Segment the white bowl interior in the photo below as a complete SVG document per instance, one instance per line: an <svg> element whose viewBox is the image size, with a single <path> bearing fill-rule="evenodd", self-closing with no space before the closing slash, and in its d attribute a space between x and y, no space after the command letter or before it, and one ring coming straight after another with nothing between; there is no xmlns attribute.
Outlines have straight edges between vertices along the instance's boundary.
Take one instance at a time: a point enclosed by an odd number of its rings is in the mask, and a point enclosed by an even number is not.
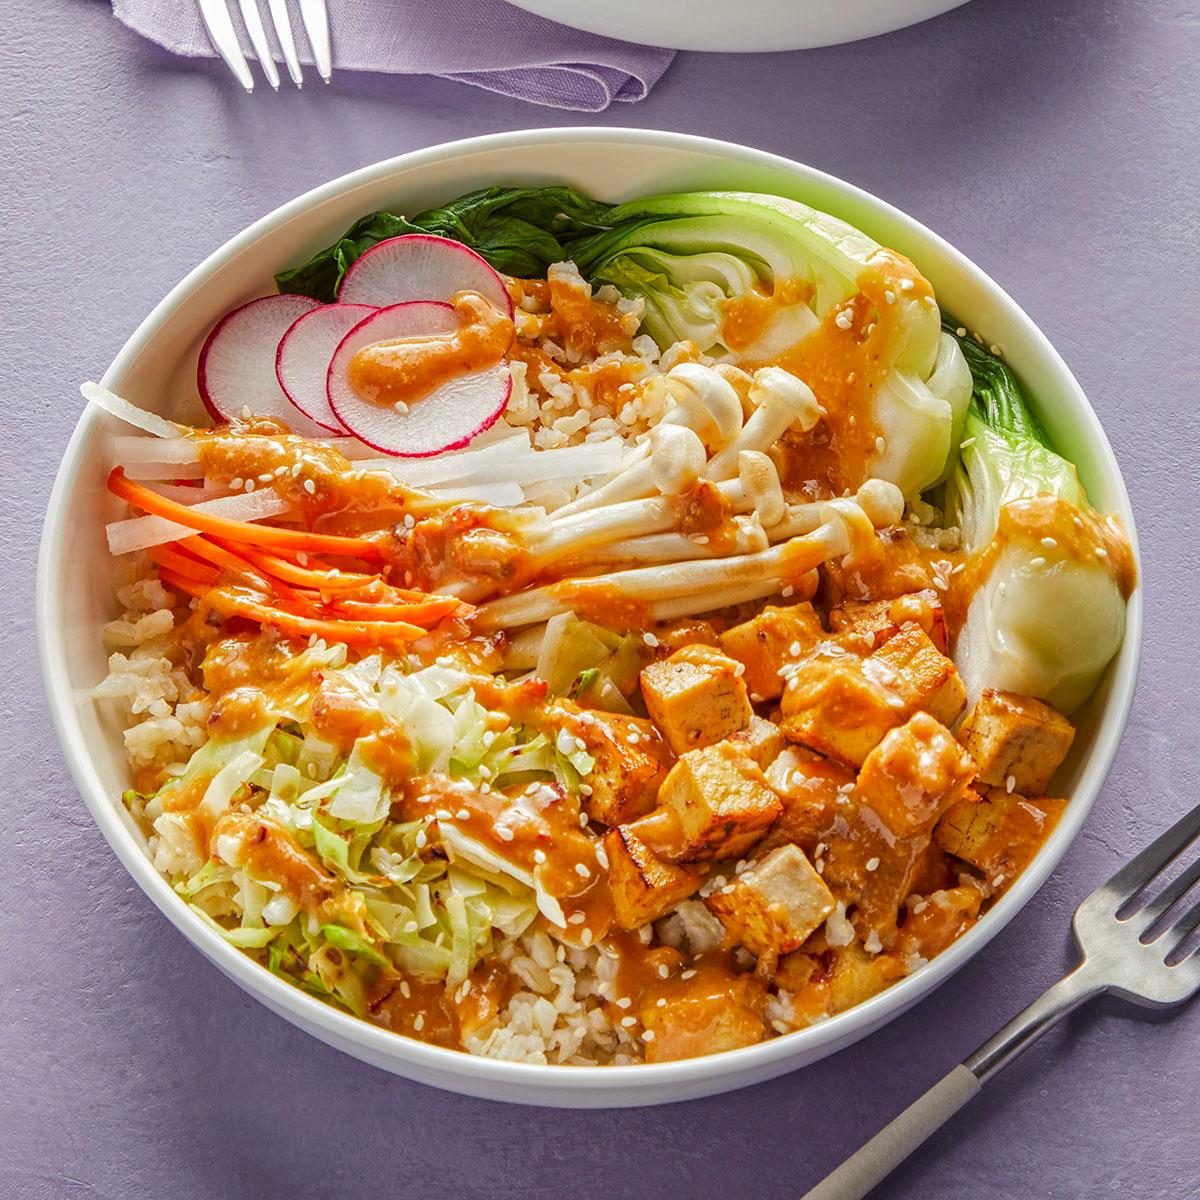
<svg viewBox="0 0 1200 1200"><path fill-rule="evenodd" d="M793 1035L712 1058L633 1068L546 1068L481 1060L402 1039L341 1014L277 980L228 945L190 913L149 864L140 835L118 800L129 781L116 714L97 709L88 693L106 672L99 628L114 611L103 525L120 507L104 489L115 434L130 432L101 411L85 412L68 449L51 499L39 570L38 615L43 667L52 711L75 779L95 818L126 867L170 919L220 968L286 1018L361 1058L405 1075L468 1093L535 1103L591 1106L651 1103L715 1093L782 1073L856 1040L909 1006L969 958L1020 909L1063 855L1108 772L1131 702L1141 641L1141 593L1131 599L1127 640L1096 695L1081 714L1076 746L1060 775L1057 790L1073 797L1066 816L1031 867L980 925L922 971L848 1013ZM1133 536L1132 514L1115 459L1091 408L1065 365L1017 305L976 267L910 218L840 181L769 155L683 135L608 130L551 130L494 136L420 152L355 173L296 200L239 235L186 278L138 329L105 376L105 384L143 406L175 416L202 419L194 384L197 349L216 318L242 300L273 290L272 274L332 240L362 213L385 207L414 211L488 183L568 182L602 199L617 200L659 191L714 187L769 191L801 199L839 215L913 258L934 286L942 306L1001 348L1026 385L1051 436L1074 458L1096 507L1121 514Z"/></svg>

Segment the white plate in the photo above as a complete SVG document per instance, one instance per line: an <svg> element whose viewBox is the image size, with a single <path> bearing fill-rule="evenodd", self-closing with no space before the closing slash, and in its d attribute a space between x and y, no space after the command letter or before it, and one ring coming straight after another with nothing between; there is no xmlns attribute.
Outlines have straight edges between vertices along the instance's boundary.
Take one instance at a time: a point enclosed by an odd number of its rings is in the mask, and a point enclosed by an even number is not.
<svg viewBox="0 0 1200 1200"><path fill-rule="evenodd" d="M100 627L115 611L103 527L122 507L105 490L114 434L127 432L103 412L92 408L83 415L67 449L51 496L39 561L37 608L39 647L50 708L72 773L94 819L131 876L175 926L222 971L275 1012L329 1044L397 1074L472 1095L538 1104L584 1107L643 1105L698 1097L762 1081L817 1060L875 1030L912 1005L975 955L1030 899L1074 839L1111 765L1132 701L1142 633L1141 592L1131 597L1125 645L1081 718L1075 747L1059 779L1071 803L1041 853L990 913L958 942L912 976L846 1013L791 1035L704 1059L628 1067L544 1067L482 1059L399 1037L323 1004L277 978L224 941L186 906L149 862L141 836L118 799L129 781L118 727L95 708L88 692L106 673ZM943 307L1004 348L1009 363L1031 387L1041 419L1056 442L1068 448L1096 505L1120 514L1135 538L1127 493L1099 422L1066 365L1023 311L975 265L914 220L866 193L808 167L743 147L684 135L632 130L552 129L494 135L419 151L346 175L283 206L225 244L174 288L130 338L104 377L104 384L144 406L176 415L200 413L194 397L196 354L213 321L234 305L272 289L272 274L330 242L361 214L388 206L415 211L485 184L566 181L605 200L619 200L667 190L733 187L792 195L835 213L913 258L933 284Z"/></svg>
<svg viewBox="0 0 1200 1200"><path fill-rule="evenodd" d="M716 52L775 51L812 48L849 42L905 28L960 6L967 0L508 0L527 11L585 31L647 45Z"/></svg>

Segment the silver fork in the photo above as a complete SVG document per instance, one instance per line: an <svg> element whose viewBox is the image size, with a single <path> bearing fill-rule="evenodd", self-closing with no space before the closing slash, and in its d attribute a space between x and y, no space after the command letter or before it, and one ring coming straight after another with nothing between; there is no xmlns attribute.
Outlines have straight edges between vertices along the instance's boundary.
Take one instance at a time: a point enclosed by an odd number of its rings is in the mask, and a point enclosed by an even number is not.
<svg viewBox="0 0 1200 1200"><path fill-rule="evenodd" d="M212 45L248 93L253 91L254 82L228 6L230 0L196 0ZM329 25L325 0L298 0L301 18L319 75L329 84L332 72ZM280 80L257 0L238 0L243 23L263 73L272 87L278 92ZM290 78L297 88L302 87L303 77L298 57L286 0L267 0L271 18Z"/></svg>
<svg viewBox="0 0 1200 1200"><path fill-rule="evenodd" d="M1200 990L1200 953L1194 950L1179 954L1184 942L1200 923L1200 899L1185 907L1179 905L1200 878L1200 858L1193 861L1158 891L1151 886L1200 835L1200 806L1189 813L1080 904L1073 919L1074 938L1083 957L1079 967L1052 987L908 1108L813 1189L802 1200L860 1200L982 1089L982 1085L1072 1010L1106 991L1146 1008L1165 1009L1184 1003Z"/></svg>

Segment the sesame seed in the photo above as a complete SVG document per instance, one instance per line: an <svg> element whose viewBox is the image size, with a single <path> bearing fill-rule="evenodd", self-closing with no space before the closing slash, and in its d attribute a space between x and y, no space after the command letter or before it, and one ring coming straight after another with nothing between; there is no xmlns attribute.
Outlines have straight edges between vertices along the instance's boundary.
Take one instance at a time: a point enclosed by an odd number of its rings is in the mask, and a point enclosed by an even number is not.
<svg viewBox="0 0 1200 1200"><path fill-rule="evenodd" d="M1002 351L1000 347L996 344L992 344L989 348L992 354L998 357L1002 355Z"/></svg>
<svg viewBox="0 0 1200 1200"><path fill-rule="evenodd" d="M451 814L449 810L440 807L435 813L435 816L440 820L447 820L451 819Z"/></svg>
<svg viewBox="0 0 1200 1200"><path fill-rule="evenodd" d="M470 810L464 808L457 811L455 815L457 820L464 821L469 820L471 816Z"/></svg>
<svg viewBox="0 0 1200 1200"><path fill-rule="evenodd" d="M894 292L890 289L886 289L884 294L886 303L890 305L895 303L896 297Z"/></svg>
<svg viewBox="0 0 1200 1200"><path fill-rule="evenodd" d="M912 912L915 914L919 914L925 911L928 907L928 901L923 899L912 906Z"/></svg>
<svg viewBox="0 0 1200 1200"><path fill-rule="evenodd" d="M415 519L411 513L405 515L403 522L405 528L410 530L415 527Z"/></svg>
<svg viewBox="0 0 1200 1200"><path fill-rule="evenodd" d="M878 453L882 454L886 448L886 441L881 435L875 439L875 448Z"/></svg>
<svg viewBox="0 0 1200 1200"><path fill-rule="evenodd" d="M1040 543L1045 549L1050 550L1056 549L1058 544L1056 540L1052 537L1047 536L1042 538Z"/></svg>
<svg viewBox="0 0 1200 1200"><path fill-rule="evenodd" d="M874 872L880 866L880 859L877 857L870 858L865 865L866 872Z"/></svg>
<svg viewBox="0 0 1200 1200"><path fill-rule="evenodd" d="M797 641L793 641L790 645L788 651L789 655L794 658L799 657L802 651L801 644Z"/></svg>
<svg viewBox="0 0 1200 1200"><path fill-rule="evenodd" d="M256 482L252 479L248 479L245 481L244 488L245 492L250 493L254 493L256 486Z"/></svg>
<svg viewBox="0 0 1200 1200"><path fill-rule="evenodd" d="M626 1028L631 1028L637 1024L637 1019L633 1016L626 1016L621 1019L620 1024Z"/></svg>
<svg viewBox="0 0 1200 1200"><path fill-rule="evenodd" d="M413 1027L415 1031L419 1032L423 1029L425 1022L425 1018L424 1013L419 1013L414 1020Z"/></svg>
<svg viewBox="0 0 1200 1200"><path fill-rule="evenodd" d="M643 634L643 640L646 645L652 648L657 648L659 644L659 640L652 632L647 632Z"/></svg>
<svg viewBox="0 0 1200 1200"><path fill-rule="evenodd" d="M656 1002L656 1007L666 1007L667 1001L665 997L660 997Z"/></svg>
<svg viewBox="0 0 1200 1200"><path fill-rule="evenodd" d="M411 986L407 980L402 980L399 986L399 990L404 998L411 998Z"/></svg>
<svg viewBox="0 0 1200 1200"><path fill-rule="evenodd" d="M669 968L664 964L659 964L657 968L657 973L659 978L666 979L669 975Z"/></svg>
<svg viewBox="0 0 1200 1200"><path fill-rule="evenodd" d="M790 1031L788 1025L783 1021L775 1018L771 1023L773 1029L780 1034L784 1034Z"/></svg>
<svg viewBox="0 0 1200 1200"><path fill-rule="evenodd" d="M272 473L269 472L258 475L258 481L265 484L272 482L274 477Z"/></svg>
<svg viewBox="0 0 1200 1200"><path fill-rule="evenodd" d="M791 585L787 585L781 589L781 596L788 598L794 594L794 587Z"/></svg>
<svg viewBox="0 0 1200 1200"><path fill-rule="evenodd" d="M631 998L627 997L620 997L614 1002L620 1009L627 1009L631 1006L632 1002Z"/></svg>
<svg viewBox="0 0 1200 1200"><path fill-rule="evenodd" d="M1016 783L1015 776L1011 774L1006 776L1005 783L1005 789L1008 794L1012 794L1015 788Z"/></svg>
<svg viewBox="0 0 1200 1200"><path fill-rule="evenodd" d="M315 494L316 486L312 479L306 479L303 484L304 491L310 495Z"/></svg>
<svg viewBox="0 0 1200 1200"><path fill-rule="evenodd" d="M993 879L992 884L995 887L1000 887L1004 882L1006 877L1002 874L1000 874Z"/></svg>
<svg viewBox="0 0 1200 1200"><path fill-rule="evenodd" d="M964 450L975 444L976 438L973 436L966 439L960 443L960 450Z"/></svg>
<svg viewBox="0 0 1200 1200"><path fill-rule="evenodd" d="M852 327L853 321L853 315L850 308L844 308L835 316L835 323L840 330L848 330Z"/></svg>
<svg viewBox="0 0 1200 1200"><path fill-rule="evenodd" d="M403 932L408 933L414 933L418 932L419 927L416 920L409 920L403 927Z"/></svg>
<svg viewBox="0 0 1200 1200"><path fill-rule="evenodd" d="M695 977L698 972L694 969L689 969L682 972L681 977L682 981L687 981Z"/></svg>
<svg viewBox="0 0 1200 1200"><path fill-rule="evenodd" d="M587 928L584 928L581 934L580 940L583 946L586 947L591 945L593 940L593 934L591 930Z"/></svg>
<svg viewBox="0 0 1200 1200"><path fill-rule="evenodd" d="M416 835L415 840L415 844L418 849L422 849L426 846L428 839L424 830L419 830Z"/></svg>
<svg viewBox="0 0 1200 1200"><path fill-rule="evenodd" d="M508 842L513 841L515 836L513 831L506 826L498 825L494 828L496 833L503 841Z"/></svg>
<svg viewBox="0 0 1200 1200"><path fill-rule="evenodd" d="M1084 525L1082 518L1077 515L1072 517L1072 521L1076 528L1082 530Z"/></svg>
<svg viewBox="0 0 1200 1200"><path fill-rule="evenodd" d="M586 913L582 911L577 911L568 916L568 923L572 925L582 925L586 920Z"/></svg>
<svg viewBox="0 0 1200 1200"><path fill-rule="evenodd" d="M540 864L545 863L547 857L545 851L539 848L534 850L532 857L535 863Z"/></svg>
<svg viewBox="0 0 1200 1200"><path fill-rule="evenodd" d="M1096 547L1094 553L1098 559L1103 559L1107 557L1107 550L1102 547Z"/></svg>
<svg viewBox="0 0 1200 1200"><path fill-rule="evenodd" d="M580 812L579 817L579 824L581 828L587 828L589 821L588 816L586 812Z"/></svg>
<svg viewBox="0 0 1200 1200"><path fill-rule="evenodd" d="M645 1030L641 1035L644 1042L648 1043L653 1041L655 1036L653 1030Z"/></svg>
<svg viewBox="0 0 1200 1200"><path fill-rule="evenodd" d="M577 863L574 867L575 872L582 878L587 879L591 877L591 871L584 863Z"/></svg>
<svg viewBox="0 0 1200 1200"><path fill-rule="evenodd" d="M241 410L240 415L242 420L250 420L253 416L252 411L248 405L244 405Z"/></svg>
<svg viewBox="0 0 1200 1200"><path fill-rule="evenodd" d="M291 477L295 478L299 476L303 468L303 461L298 461L293 464L290 471Z"/></svg>
<svg viewBox="0 0 1200 1200"><path fill-rule="evenodd" d="M239 476L231 479L230 482L230 486L232 490L241 490L244 484L243 478Z"/></svg>
<svg viewBox="0 0 1200 1200"><path fill-rule="evenodd" d="M594 851L597 861L601 868L607 870L609 867L609 860L602 843L598 842L594 846Z"/></svg>
<svg viewBox="0 0 1200 1200"><path fill-rule="evenodd" d="M967 336L967 331L965 327L959 326L956 330L956 335L961 338Z"/></svg>

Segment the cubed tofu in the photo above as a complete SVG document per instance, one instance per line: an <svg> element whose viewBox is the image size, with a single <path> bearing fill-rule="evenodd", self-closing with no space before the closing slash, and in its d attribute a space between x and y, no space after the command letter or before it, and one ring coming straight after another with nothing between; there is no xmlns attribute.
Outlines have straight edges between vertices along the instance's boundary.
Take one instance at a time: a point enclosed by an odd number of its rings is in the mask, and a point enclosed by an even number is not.
<svg viewBox="0 0 1200 1200"><path fill-rule="evenodd" d="M739 731L725 740L739 750L745 753L764 770L776 759L787 743L780 727L770 720L754 715L745 729Z"/></svg>
<svg viewBox="0 0 1200 1200"><path fill-rule="evenodd" d="M857 767L890 729L902 723L909 714L904 699L864 672L864 660L844 652L836 655L818 654L803 662L790 674L781 702L781 725L786 738L814 751Z"/></svg>
<svg viewBox="0 0 1200 1200"><path fill-rule="evenodd" d="M746 727L753 715L741 664L708 646L689 645L673 653L669 658L649 665L641 673L641 690L650 716L674 753L679 754L711 745Z"/></svg>
<svg viewBox="0 0 1200 1200"><path fill-rule="evenodd" d="M946 728L926 712L917 712L906 724L889 732L866 758L858 776L857 797L878 815L894 835L905 838L928 833L945 810L963 797L974 778L975 768L971 757Z"/></svg>
<svg viewBox="0 0 1200 1200"><path fill-rule="evenodd" d="M775 974L775 983L790 995L794 1026L798 1028L826 1018L863 1001L883 990L906 973L905 963L900 955L887 952L871 954L857 941L842 947L814 947L794 952L780 962Z"/></svg>
<svg viewBox="0 0 1200 1200"><path fill-rule="evenodd" d="M853 556L845 560L832 558L819 568L820 580L819 600L831 609L847 600L865 600L891 598L932 588L932 574L925 561L925 554L907 530L901 527L891 527L877 531L879 554L863 562Z"/></svg>
<svg viewBox="0 0 1200 1200"><path fill-rule="evenodd" d="M784 749L765 770L767 782L780 798L784 810L757 848L757 853L764 854L777 846L796 844L810 855L823 832L832 826L840 807L844 806L854 786L855 776L852 770L841 763L797 746Z"/></svg>
<svg viewBox="0 0 1200 1200"><path fill-rule="evenodd" d="M585 782L592 792L583 798L583 807L590 818L609 826L630 822L656 807L658 790L666 775L673 758L654 725L648 720L621 714L584 710L569 701L559 699L548 706L546 715L551 729L566 731L581 742L595 763Z"/></svg>
<svg viewBox="0 0 1200 1200"><path fill-rule="evenodd" d="M660 653L667 654L692 644L703 644L719 649L719 635L716 627L708 620L692 618L684 618L656 628L656 635Z"/></svg>
<svg viewBox="0 0 1200 1200"><path fill-rule="evenodd" d="M674 981L664 987L659 998L666 1000L666 1004L650 1003L642 1007L641 1018L645 1031L651 1035L645 1043L645 1057L648 1062L662 1062L713 1054L754 1044L764 1039L767 1030L762 1014L764 995L761 986L753 975L735 975L713 968L707 968L693 974L688 981Z"/></svg>
<svg viewBox="0 0 1200 1200"><path fill-rule="evenodd" d="M752 700L756 702L777 699L783 692L782 667L807 653L826 636L817 613L810 602L784 607L769 606L751 620L735 626L720 635L721 647L725 653L745 666L744 679Z"/></svg>
<svg viewBox="0 0 1200 1200"><path fill-rule="evenodd" d="M657 919L698 890L703 880L701 870L668 862L660 857L627 826L617 826L606 833L603 844L609 865L607 876L617 924L621 929L632 930Z"/></svg>
<svg viewBox="0 0 1200 1200"><path fill-rule="evenodd" d="M675 814L684 844L680 859L690 861L740 856L762 837L782 812L782 803L768 786L760 767L727 741L715 745L683 754L669 772L659 792L659 804Z"/></svg>
<svg viewBox="0 0 1200 1200"><path fill-rule="evenodd" d="M952 725L965 707L966 691L953 661L938 650L925 631L916 623L909 623L865 660L864 670L891 691L903 697L908 714L922 709L944 725Z"/></svg>
<svg viewBox="0 0 1200 1200"><path fill-rule="evenodd" d="M944 610L940 594L932 588L887 599L866 601L846 601L831 610L828 617L830 631L837 634L846 634L863 639L868 652L877 649L897 633L904 624L912 622L921 627L941 654L949 653Z"/></svg>
<svg viewBox="0 0 1200 1200"><path fill-rule="evenodd" d="M1008 788L1024 795L1040 796L1046 791L1055 772L1069 751L1075 731L1069 720L1050 705L1036 699L1012 693L986 689L960 727L959 736L976 762L980 781L991 786Z"/></svg>
<svg viewBox="0 0 1200 1200"><path fill-rule="evenodd" d="M706 899L709 909L724 925L732 940L757 956L772 961L800 947L834 909L836 904L834 897L803 851L792 844L776 848Z"/></svg>
<svg viewBox="0 0 1200 1200"><path fill-rule="evenodd" d="M1057 823L1066 804L1065 799L1031 798L993 788L977 799L972 796L955 804L948 809L934 831L934 840L945 851L967 862L983 873L991 885L998 887L1013 880L1025 867Z"/></svg>

